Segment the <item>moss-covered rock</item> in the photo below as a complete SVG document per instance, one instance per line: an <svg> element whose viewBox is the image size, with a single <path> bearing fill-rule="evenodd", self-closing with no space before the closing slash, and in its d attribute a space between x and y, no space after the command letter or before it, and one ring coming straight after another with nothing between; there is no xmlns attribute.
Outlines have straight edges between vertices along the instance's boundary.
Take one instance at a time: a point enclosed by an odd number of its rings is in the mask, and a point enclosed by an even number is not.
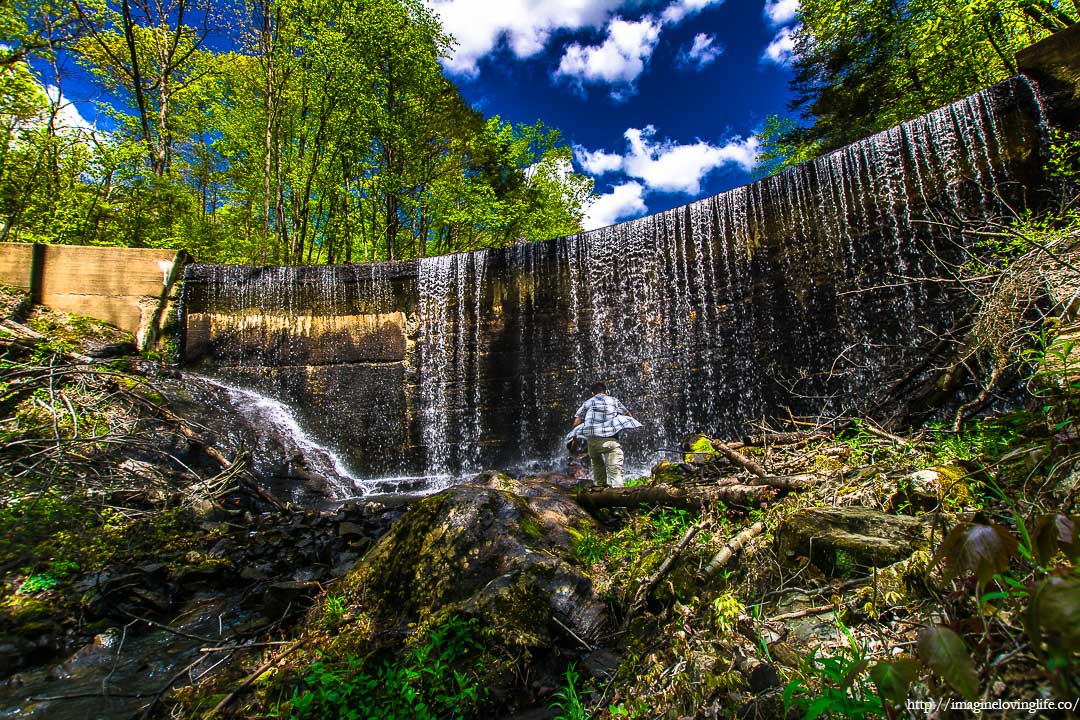
<svg viewBox="0 0 1080 720"><path fill-rule="evenodd" d="M332 656L393 647L412 625L452 612L476 619L481 627L495 631L499 645L534 650L578 643L562 626L583 639L596 637L607 623L607 608L580 567L573 562L574 536L594 527L594 521L554 485L535 480L515 480L499 473L485 473L469 483L417 502L332 591L350 607L348 619L333 636L318 642L321 651ZM309 627L321 627L318 608L309 621Z"/></svg>
<svg viewBox="0 0 1080 720"><path fill-rule="evenodd" d="M675 485L698 477L701 470L687 463L679 463L667 461L662 461L651 469L652 485Z"/></svg>

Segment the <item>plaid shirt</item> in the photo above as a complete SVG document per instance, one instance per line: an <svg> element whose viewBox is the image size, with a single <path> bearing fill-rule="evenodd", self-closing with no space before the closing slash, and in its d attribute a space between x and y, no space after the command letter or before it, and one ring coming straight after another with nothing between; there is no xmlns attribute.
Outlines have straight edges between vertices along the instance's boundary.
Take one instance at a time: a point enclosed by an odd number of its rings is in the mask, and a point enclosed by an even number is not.
<svg viewBox="0 0 1080 720"><path fill-rule="evenodd" d="M603 394L597 394L586 400L576 412L575 417L581 419L582 423L571 430L567 436L567 440L578 435L586 437L614 437L624 430L640 428L641 424L628 414L626 407L616 398Z"/></svg>

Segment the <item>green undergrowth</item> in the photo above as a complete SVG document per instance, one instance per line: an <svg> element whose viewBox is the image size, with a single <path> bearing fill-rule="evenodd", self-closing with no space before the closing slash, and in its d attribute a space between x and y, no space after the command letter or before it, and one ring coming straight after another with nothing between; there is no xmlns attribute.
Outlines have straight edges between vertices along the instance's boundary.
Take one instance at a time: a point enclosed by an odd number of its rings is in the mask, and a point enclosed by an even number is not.
<svg viewBox="0 0 1080 720"><path fill-rule="evenodd" d="M693 522L697 521L696 513L674 508L643 508L629 514L617 530L610 533L587 530L575 538L575 558L590 569L596 583L604 590L615 593L626 592L635 580L647 574L663 561L665 549L677 542ZM704 547L712 537L711 532L703 532L694 539L698 547ZM725 509L718 508L714 511L720 516Z"/></svg>
<svg viewBox="0 0 1080 720"><path fill-rule="evenodd" d="M412 636L399 654L393 657L367 656L317 660L300 671L301 679L290 697L276 702L268 715L275 718L345 720L363 719L378 720L435 720L439 718L475 717L488 699L482 680L492 662L483 634L474 621L451 615L438 624L422 629Z"/></svg>

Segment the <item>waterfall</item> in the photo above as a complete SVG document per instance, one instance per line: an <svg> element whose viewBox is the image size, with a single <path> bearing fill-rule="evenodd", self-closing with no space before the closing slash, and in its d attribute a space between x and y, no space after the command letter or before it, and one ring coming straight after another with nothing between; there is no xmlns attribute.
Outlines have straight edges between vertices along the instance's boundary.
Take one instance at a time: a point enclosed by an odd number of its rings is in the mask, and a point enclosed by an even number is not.
<svg viewBox="0 0 1080 720"><path fill-rule="evenodd" d="M187 271L187 359L295 405L320 440L336 447L363 478L385 475L462 476L484 468L551 467L561 462L561 440L592 379L604 379L645 425L626 439L628 457L644 468L694 430L735 437L749 420L778 416L855 413L891 380L915 365L923 345L950 326L963 309L964 295L943 279L972 252L955 226L1024 207L1041 176L1046 116L1032 85L1023 78L1002 83L944 108L758 182L655 215L556 240L399 263L321 268L192 267Z"/></svg>
<svg viewBox="0 0 1080 720"><path fill-rule="evenodd" d="M418 268L418 288L420 323L420 357L418 365L421 404L422 438L426 454L426 474L445 475L453 468L460 473L479 470L481 432L479 359L480 339L480 305L484 279L485 252L441 256L421 259Z"/></svg>

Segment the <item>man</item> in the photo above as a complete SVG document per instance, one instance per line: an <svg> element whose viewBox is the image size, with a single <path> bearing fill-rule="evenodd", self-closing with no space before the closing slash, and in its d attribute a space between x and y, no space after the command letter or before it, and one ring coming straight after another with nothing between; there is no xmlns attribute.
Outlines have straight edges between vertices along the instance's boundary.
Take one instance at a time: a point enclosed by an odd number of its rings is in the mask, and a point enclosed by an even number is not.
<svg viewBox="0 0 1080 720"><path fill-rule="evenodd" d="M576 436L582 436L587 440L588 454L591 462L593 482L597 486L623 486L623 451L618 437L623 430L641 428L640 424L619 400L606 394L607 390L605 383L598 381L590 386L591 397L582 404L575 414L574 425L566 439L570 440Z"/></svg>

